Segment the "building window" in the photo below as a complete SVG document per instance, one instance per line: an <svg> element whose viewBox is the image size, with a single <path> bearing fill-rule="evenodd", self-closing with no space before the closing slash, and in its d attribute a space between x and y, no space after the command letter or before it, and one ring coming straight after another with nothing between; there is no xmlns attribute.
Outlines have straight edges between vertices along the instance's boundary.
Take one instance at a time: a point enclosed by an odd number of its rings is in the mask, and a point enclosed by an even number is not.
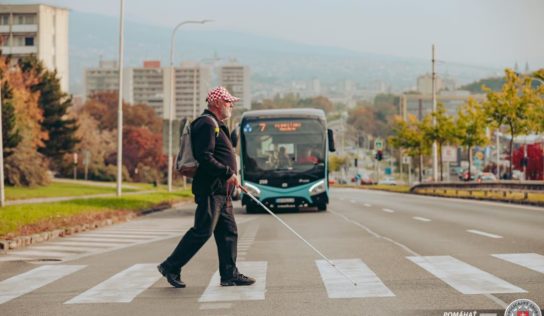
<svg viewBox="0 0 544 316"><path fill-rule="evenodd" d="M30 14L21 14L17 15L14 15L14 24L21 25L31 25L36 24L36 15Z"/></svg>
<svg viewBox="0 0 544 316"><path fill-rule="evenodd" d="M25 37L25 46L34 46L34 37Z"/></svg>
<svg viewBox="0 0 544 316"><path fill-rule="evenodd" d="M0 17L0 25L9 25L9 14L1 14Z"/></svg>

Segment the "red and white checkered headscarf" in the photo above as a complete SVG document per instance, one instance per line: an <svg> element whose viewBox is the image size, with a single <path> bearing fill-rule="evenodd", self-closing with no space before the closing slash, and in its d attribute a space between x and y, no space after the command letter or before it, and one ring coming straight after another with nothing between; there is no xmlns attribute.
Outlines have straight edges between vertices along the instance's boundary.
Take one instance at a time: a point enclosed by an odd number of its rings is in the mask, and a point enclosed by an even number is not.
<svg viewBox="0 0 544 316"><path fill-rule="evenodd" d="M240 100L239 98L233 96L228 92L226 88L219 86L209 91L206 100L209 104L210 103L217 100L222 100L230 102L236 102Z"/></svg>

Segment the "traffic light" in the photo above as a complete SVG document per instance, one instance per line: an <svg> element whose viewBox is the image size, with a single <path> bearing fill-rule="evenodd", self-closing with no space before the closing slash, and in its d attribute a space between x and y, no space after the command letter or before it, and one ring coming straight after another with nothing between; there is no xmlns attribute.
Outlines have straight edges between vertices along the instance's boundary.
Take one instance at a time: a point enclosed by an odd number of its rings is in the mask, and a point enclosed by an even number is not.
<svg viewBox="0 0 544 316"><path fill-rule="evenodd" d="M382 150L378 150L376 153L375 158L377 161L381 161L383 158L383 154Z"/></svg>

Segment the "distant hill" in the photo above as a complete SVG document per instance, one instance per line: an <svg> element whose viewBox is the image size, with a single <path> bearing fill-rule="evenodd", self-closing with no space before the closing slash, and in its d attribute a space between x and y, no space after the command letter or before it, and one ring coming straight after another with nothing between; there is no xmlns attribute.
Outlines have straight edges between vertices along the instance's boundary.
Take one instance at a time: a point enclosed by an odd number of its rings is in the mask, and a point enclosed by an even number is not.
<svg viewBox="0 0 544 316"><path fill-rule="evenodd" d="M472 83L463 86L459 89L469 91L472 93L484 93L482 86L485 86L489 88L494 91L500 91L502 87L505 82L504 77L496 77L494 78L490 78L482 79Z"/></svg>
<svg viewBox="0 0 544 316"><path fill-rule="evenodd" d="M251 66L252 85L268 88L290 86L292 81L318 78L324 84L334 83L343 80L351 80L364 86L380 80L391 86L394 92L415 86L417 76L430 71L430 61L420 59L404 58L357 52L339 48L310 45L246 33L217 30L209 31L181 28L176 35L175 60L176 64L181 61L209 59L217 56L223 60L235 58L241 63ZM117 59L118 43L118 19L114 17L71 11L69 43L70 57L70 91L75 94L83 93L83 68L96 66L100 58L105 59ZM141 65L143 60L157 59L167 66L169 51L171 28L147 25L128 20L125 26L125 65L132 66ZM466 83L496 74L500 70L483 67L452 64L440 69L461 83Z"/></svg>

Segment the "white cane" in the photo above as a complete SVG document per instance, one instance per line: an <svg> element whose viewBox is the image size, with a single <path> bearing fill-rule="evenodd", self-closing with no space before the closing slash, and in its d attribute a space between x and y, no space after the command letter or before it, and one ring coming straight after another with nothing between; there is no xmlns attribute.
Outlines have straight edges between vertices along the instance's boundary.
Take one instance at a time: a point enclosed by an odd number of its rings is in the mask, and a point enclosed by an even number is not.
<svg viewBox="0 0 544 316"><path fill-rule="evenodd" d="M287 228L320 256L342 275L347 279L355 286L358 284L351 278L342 271L329 259L311 244L300 235L280 218L276 215L270 210L260 201L247 191L243 186L239 185L240 189L260 205L271 215Z"/></svg>

